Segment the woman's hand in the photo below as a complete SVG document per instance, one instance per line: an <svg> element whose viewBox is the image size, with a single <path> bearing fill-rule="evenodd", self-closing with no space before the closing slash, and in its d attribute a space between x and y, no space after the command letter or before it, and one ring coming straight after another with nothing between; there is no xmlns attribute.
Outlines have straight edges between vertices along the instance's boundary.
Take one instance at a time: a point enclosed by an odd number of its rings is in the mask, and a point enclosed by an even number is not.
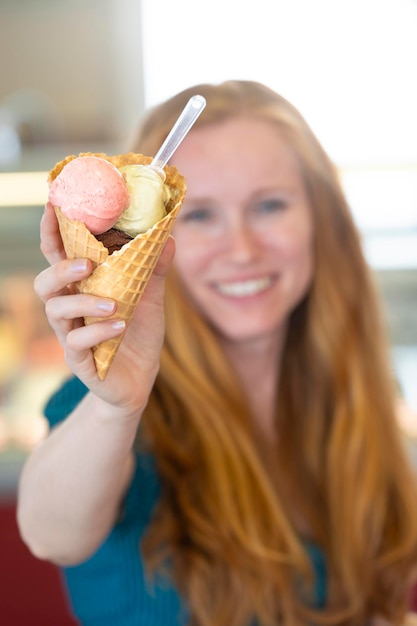
<svg viewBox="0 0 417 626"><path fill-rule="evenodd" d="M53 206L47 204L41 223L41 250L51 265L37 276L34 283L35 291L44 303L48 320L64 350L66 362L75 375L83 381L91 391L106 402L118 407L127 413L135 413L145 406L158 370L164 332L164 314L163 310L164 280L173 258L175 246L172 237L167 243L127 330L117 316L117 307L115 301L85 294L77 294L74 289L74 283L89 276L93 270L91 261L84 259L66 259ZM101 382L97 375L91 348L102 341L118 336L125 333L105 380ZM100 317L102 321L86 326L83 321L84 316Z"/></svg>

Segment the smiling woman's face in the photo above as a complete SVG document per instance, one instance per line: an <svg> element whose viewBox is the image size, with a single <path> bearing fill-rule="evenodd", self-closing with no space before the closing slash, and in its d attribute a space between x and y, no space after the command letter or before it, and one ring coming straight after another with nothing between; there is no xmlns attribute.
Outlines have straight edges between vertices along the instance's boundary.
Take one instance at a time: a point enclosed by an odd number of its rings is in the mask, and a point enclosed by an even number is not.
<svg viewBox="0 0 417 626"><path fill-rule="evenodd" d="M313 233L312 212L295 156L274 125L265 121L241 117L193 130L178 149L173 162L186 177L187 191L184 204L174 229L177 247L174 265L189 297L200 312L221 336L231 341L245 341L271 337L284 332L289 315L307 292L313 273Z"/></svg>

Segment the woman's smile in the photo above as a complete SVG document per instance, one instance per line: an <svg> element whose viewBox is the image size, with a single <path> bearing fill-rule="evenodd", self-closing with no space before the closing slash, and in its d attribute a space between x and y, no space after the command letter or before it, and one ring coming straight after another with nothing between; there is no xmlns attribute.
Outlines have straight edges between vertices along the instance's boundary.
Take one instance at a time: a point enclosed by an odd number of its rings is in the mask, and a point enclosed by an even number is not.
<svg viewBox="0 0 417 626"><path fill-rule="evenodd" d="M225 296L238 299L251 297L266 291L270 288L274 281L273 277L263 277L261 278L213 283L213 287L221 294Z"/></svg>

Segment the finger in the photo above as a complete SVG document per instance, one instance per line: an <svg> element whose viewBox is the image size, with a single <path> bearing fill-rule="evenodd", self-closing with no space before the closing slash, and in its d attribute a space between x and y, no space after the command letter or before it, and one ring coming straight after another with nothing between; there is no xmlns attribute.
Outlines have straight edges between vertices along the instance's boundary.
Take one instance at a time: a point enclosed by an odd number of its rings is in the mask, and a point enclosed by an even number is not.
<svg viewBox="0 0 417 626"><path fill-rule="evenodd" d="M76 282L89 276L93 270L93 266L91 261L87 259L73 259L71 260L65 259L45 269L36 276L34 282L34 289L40 299L44 302L55 296L68 292L68 285Z"/></svg>
<svg viewBox="0 0 417 626"><path fill-rule="evenodd" d="M53 206L48 202L45 206L44 212L40 224L40 248L43 254L49 263L52 264L66 258L66 256L59 229L58 222Z"/></svg>
<svg viewBox="0 0 417 626"><path fill-rule="evenodd" d="M124 321L119 319L110 319L83 326L72 330L68 333L66 341L67 350L76 353L86 351L103 342L109 339L119 336L125 331L126 325Z"/></svg>
<svg viewBox="0 0 417 626"><path fill-rule="evenodd" d="M97 379L97 373L92 348L96 345L104 341L117 337L125 331L125 325L123 321L119 320L107 320L109 321L99 322L86 326L82 326L75 328L66 334L66 338L63 344L65 359L68 366L81 380L90 380L91 385L92 378Z"/></svg>
<svg viewBox="0 0 417 626"><path fill-rule="evenodd" d="M156 265L154 271L157 276L165 276L167 273L172 263L175 253L175 241L173 237L169 236Z"/></svg>
<svg viewBox="0 0 417 626"><path fill-rule="evenodd" d="M77 294L53 297L46 301L45 309L48 320L64 350L67 362L71 369L83 363L87 369L91 367L91 358L90 349L97 344L120 335L125 329L125 323L119 319L111 317L116 313L116 301L87 294ZM94 318L97 322L84 325L84 317ZM103 317L103 321L98 320Z"/></svg>
<svg viewBox="0 0 417 626"><path fill-rule="evenodd" d="M175 252L175 241L171 235L167 241L164 247L152 274L147 284L140 302L140 310L144 311L146 307L163 307L165 284L165 278L172 264ZM154 314L157 314L156 309ZM136 310L134 315L137 315Z"/></svg>
<svg viewBox="0 0 417 626"><path fill-rule="evenodd" d="M82 318L107 318L115 314L117 305L114 300L87 294L78 294L74 295L69 295L53 297L47 300L45 307L46 315L52 326L57 326L64 321L73 321Z"/></svg>

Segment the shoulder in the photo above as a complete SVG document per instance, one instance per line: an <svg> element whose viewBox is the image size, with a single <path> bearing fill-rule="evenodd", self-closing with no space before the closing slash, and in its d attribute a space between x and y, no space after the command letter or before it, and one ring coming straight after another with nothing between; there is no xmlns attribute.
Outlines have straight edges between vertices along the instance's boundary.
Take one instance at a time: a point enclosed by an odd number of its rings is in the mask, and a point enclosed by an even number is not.
<svg viewBox="0 0 417 626"><path fill-rule="evenodd" d="M179 625L187 622L179 617L184 609L179 594L169 578L159 577L150 579L142 558L140 545L150 521L154 507L157 501L159 489L157 473L153 459L150 455L141 452L135 454L135 471L118 521L109 535L97 551L86 561L74 567L64 568L64 575L73 610L81 623L93 626L132 624L142 625L150 624Z"/></svg>

